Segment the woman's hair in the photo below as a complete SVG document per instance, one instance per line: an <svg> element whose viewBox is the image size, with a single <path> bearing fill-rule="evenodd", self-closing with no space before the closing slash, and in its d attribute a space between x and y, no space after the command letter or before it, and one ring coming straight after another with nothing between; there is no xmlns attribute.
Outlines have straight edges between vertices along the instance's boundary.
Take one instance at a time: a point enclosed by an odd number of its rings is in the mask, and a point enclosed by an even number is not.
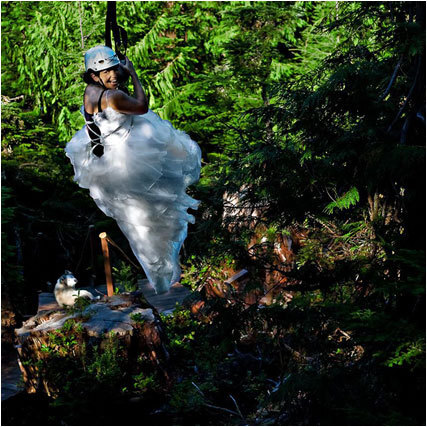
<svg viewBox="0 0 427 427"><path fill-rule="evenodd" d="M85 83L88 84L98 85L98 86L102 87L102 86L99 82L95 82L91 76L92 72L93 73L98 76L100 72L96 72L91 69L88 69L87 71L82 74L82 78ZM128 75L121 81L120 82L121 84L120 89L127 94L129 94L129 91L125 85L127 80L129 76Z"/></svg>
<svg viewBox="0 0 427 427"><path fill-rule="evenodd" d="M101 86L100 83L94 81L91 75L93 73L98 76L99 72L96 72L91 69L90 69L88 70L82 74L82 78L86 84L93 84Z"/></svg>

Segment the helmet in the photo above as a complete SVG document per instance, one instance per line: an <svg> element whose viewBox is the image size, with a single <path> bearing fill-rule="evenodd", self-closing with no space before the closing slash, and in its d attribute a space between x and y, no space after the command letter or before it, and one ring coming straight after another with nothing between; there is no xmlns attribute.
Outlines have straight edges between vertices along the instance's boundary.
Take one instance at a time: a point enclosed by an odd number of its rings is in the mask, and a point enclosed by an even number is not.
<svg viewBox="0 0 427 427"><path fill-rule="evenodd" d="M88 50L85 54L85 70L87 71L90 69L94 71L99 71L107 69L112 67L120 63L119 59L115 53L110 47L100 45L92 48Z"/></svg>

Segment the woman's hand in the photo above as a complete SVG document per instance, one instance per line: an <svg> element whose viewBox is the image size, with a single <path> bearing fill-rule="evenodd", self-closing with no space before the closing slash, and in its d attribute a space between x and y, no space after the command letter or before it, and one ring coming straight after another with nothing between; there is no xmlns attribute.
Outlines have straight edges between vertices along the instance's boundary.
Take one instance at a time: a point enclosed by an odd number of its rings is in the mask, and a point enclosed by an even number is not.
<svg viewBox="0 0 427 427"><path fill-rule="evenodd" d="M136 73L134 67L132 63L126 55L125 58L125 63L120 63L120 66L125 73L129 75L137 74Z"/></svg>
<svg viewBox="0 0 427 427"><path fill-rule="evenodd" d="M110 99L111 105L116 111L127 114L145 114L148 110L148 100L143 89L138 79L136 72L132 63L127 56L125 59L125 63L120 63L120 71L131 76L134 89L134 96L132 97L119 90L117 91L112 91L111 97Z"/></svg>

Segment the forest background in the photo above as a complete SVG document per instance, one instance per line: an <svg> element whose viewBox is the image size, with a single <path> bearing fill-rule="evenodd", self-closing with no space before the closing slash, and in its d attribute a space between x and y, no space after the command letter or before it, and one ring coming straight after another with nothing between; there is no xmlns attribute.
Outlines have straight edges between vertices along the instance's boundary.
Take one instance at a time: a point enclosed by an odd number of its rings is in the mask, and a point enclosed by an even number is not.
<svg viewBox="0 0 427 427"><path fill-rule="evenodd" d="M206 283L222 283L230 270L248 269L251 278L246 291L265 290L271 278L283 281L272 304L261 310L249 309L242 303L227 307L215 301L216 318L207 324L181 315L184 324L171 324L169 333L177 333L177 355L202 366L197 373L182 369L185 380L176 385L182 397L170 405L176 423L196 412L206 423L213 418L202 397L225 406L224 389L237 397L247 422L279 424L424 424L425 412L425 2L129 2L117 2L118 22L128 31L128 54L150 99L150 108L198 141L204 155L201 181L190 189L191 195L202 202L182 253L185 284L202 293ZM104 42L106 2L1 2L2 47L2 309L13 311L17 322L37 308L37 291L46 290L67 268L83 279L89 277L89 257L84 245L89 225L106 232L123 247L128 245L113 221L100 213L87 193L73 182L73 169L64 153L65 144L84 123L80 110L85 83L82 79L84 50ZM227 356L235 348L263 361L237 378L227 371L238 361ZM274 250L280 240L292 245L292 259L279 260ZM224 413L214 419L223 423L242 422L234 414ZM202 384L203 397L190 383ZM153 392L154 384L143 389Z"/></svg>

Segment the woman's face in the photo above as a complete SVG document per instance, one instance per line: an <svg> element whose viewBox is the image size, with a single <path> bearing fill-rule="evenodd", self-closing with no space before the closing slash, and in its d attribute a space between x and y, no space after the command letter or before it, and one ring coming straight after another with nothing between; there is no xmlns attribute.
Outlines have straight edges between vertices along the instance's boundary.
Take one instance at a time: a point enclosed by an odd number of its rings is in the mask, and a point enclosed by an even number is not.
<svg viewBox="0 0 427 427"><path fill-rule="evenodd" d="M117 64L117 66L104 70L100 71L98 76L93 73L91 75L94 81L98 82L103 84L105 88L110 89L115 89L118 87L119 83L119 67Z"/></svg>

